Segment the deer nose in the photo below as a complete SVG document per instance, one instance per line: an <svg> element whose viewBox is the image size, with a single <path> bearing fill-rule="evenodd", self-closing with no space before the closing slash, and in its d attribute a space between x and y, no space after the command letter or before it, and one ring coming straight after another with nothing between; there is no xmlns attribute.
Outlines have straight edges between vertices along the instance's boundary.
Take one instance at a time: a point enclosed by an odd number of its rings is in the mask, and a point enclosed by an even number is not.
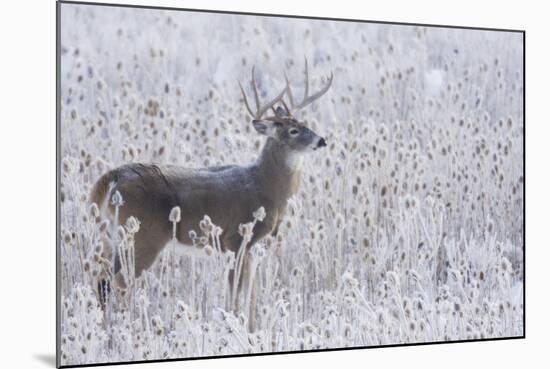
<svg viewBox="0 0 550 369"><path fill-rule="evenodd" d="M326 142L324 138L321 138L318 142L317 147L323 147L327 146Z"/></svg>

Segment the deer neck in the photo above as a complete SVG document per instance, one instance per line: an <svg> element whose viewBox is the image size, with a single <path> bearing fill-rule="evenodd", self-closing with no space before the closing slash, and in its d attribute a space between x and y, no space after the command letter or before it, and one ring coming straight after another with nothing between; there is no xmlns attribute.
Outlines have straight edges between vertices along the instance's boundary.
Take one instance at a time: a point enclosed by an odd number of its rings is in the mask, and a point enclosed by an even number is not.
<svg viewBox="0 0 550 369"><path fill-rule="evenodd" d="M280 143L269 136L256 163L258 170L260 185L268 194L285 203L288 198L297 192L301 174L301 167L302 155L294 152L285 145Z"/></svg>

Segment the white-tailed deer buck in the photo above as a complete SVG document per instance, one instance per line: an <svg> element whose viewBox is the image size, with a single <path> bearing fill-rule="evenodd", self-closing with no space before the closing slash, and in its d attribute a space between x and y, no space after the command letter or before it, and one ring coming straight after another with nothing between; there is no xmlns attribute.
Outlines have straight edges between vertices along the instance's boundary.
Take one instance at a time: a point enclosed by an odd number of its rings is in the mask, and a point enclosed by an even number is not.
<svg viewBox="0 0 550 369"><path fill-rule="evenodd" d="M172 224L169 220L170 210L177 206L181 208L181 220L178 224L176 237L181 244L192 245L188 232L195 229L206 214L223 230L221 237L222 248L237 253L243 239L238 231L240 224L251 222L255 211L263 206L266 213L265 219L255 225L249 247L267 234L276 232L284 214L288 199L297 191L300 180L300 162L302 156L326 145L325 140L294 118L293 114L310 104L328 91L333 79L332 73L326 83L318 92L309 95L307 59L305 69L305 89L302 101L295 101L288 80L283 90L265 104L260 103L253 68L251 84L255 100L255 112L251 109L244 89L240 86L246 108L252 117L252 125L258 133L268 137L257 160L246 166L232 165L194 169L170 165L138 164L127 164L106 173L94 185L91 194L91 201L106 210L111 218L116 214L109 198L118 190L125 202L119 209L117 222L120 224L132 215L142 223L135 237L135 271L136 277L152 265L158 255L172 237ZM114 273L119 273L120 265L115 258ZM274 115L265 116L270 109ZM284 100L285 95L288 99L288 105Z"/></svg>

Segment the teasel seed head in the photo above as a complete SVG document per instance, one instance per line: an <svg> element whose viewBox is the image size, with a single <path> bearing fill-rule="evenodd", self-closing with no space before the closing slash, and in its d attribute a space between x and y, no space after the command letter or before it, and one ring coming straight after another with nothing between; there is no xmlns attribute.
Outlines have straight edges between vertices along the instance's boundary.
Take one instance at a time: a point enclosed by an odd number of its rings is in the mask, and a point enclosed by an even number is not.
<svg viewBox="0 0 550 369"><path fill-rule="evenodd" d="M173 223L177 223L180 222L181 218L181 210L179 206L176 206L172 208L169 215L169 221Z"/></svg>

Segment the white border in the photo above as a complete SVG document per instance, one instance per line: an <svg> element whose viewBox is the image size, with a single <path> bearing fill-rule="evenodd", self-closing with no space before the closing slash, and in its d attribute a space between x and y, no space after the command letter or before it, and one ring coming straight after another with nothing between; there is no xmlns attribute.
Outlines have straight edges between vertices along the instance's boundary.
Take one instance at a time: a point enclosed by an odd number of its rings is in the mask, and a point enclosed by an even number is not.
<svg viewBox="0 0 550 369"><path fill-rule="evenodd" d="M12 1L1 5L0 38L1 137L0 248L1 293L0 330L2 353L0 360L3 367L53 367L51 359L55 352L55 129L55 5L53 0ZM548 275L550 257L548 237L548 194L550 187L547 162L550 133L548 115L550 79L549 74L548 22L543 9L519 0L509 4L504 1L378 1L370 3L348 0L334 2L281 0L267 2L206 0L196 1L161 0L137 1L128 0L123 3L162 6L378 20L521 29L527 30L527 291L527 340L520 340L351 351L149 364L149 368L161 367L228 368L345 367L462 368L494 367L499 368L516 368L535 361L548 362L546 352L550 325Z"/></svg>

